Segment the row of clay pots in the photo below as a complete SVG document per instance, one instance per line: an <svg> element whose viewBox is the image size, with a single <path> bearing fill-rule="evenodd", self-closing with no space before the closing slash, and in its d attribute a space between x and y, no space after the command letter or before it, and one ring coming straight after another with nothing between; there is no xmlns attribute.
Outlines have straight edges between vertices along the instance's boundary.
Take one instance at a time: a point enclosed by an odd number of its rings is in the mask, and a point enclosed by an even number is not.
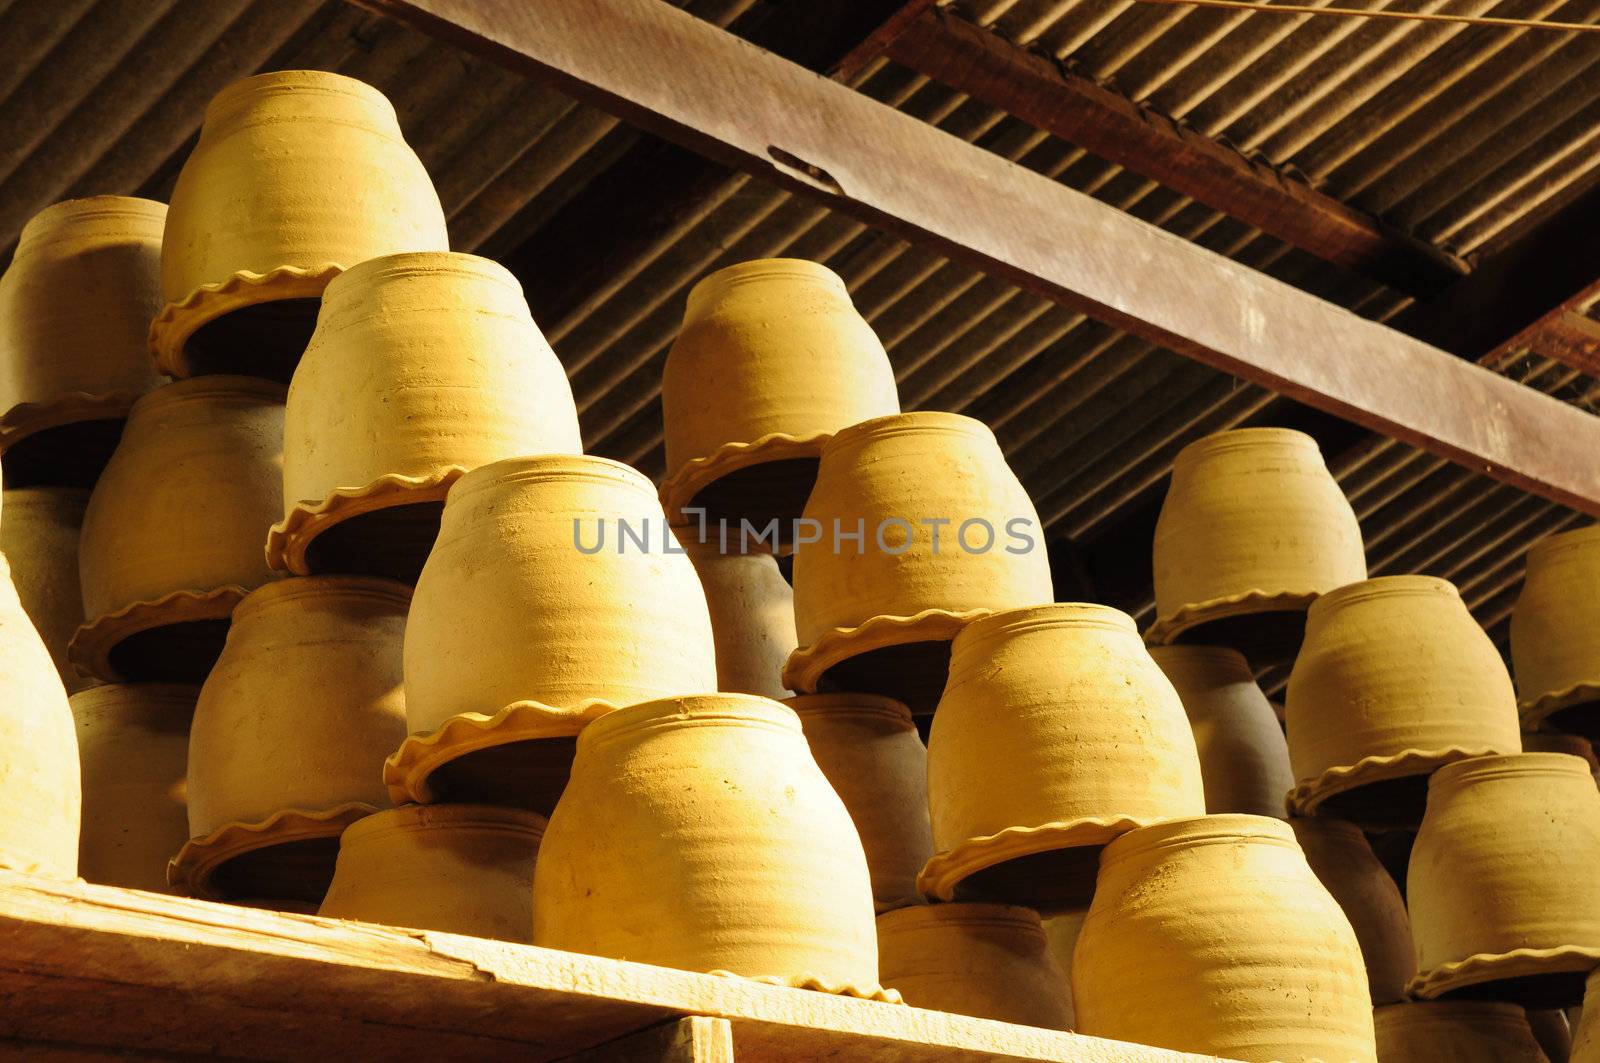
<svg viewBox="0 0 1600 1063"><path fill-rule="evenodd" d="M1528 730L1545 728L1581 734L1589 738L1600 737L1600 715L1595 711L1600 702L1600 629L1595 626L1597 603L1585 590L1600 576L1600 527L1592 526L1548 537L1530 548L1526 560L1526 579L1510 620L1511 654L1523 726Z"/></svg>

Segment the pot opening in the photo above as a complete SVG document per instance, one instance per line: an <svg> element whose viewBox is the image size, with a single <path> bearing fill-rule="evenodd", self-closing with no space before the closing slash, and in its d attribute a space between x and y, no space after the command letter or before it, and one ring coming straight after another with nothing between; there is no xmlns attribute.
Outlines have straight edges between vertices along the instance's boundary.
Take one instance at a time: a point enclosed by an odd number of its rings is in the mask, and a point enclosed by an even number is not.
<svg viewBox="0 0 1600 1063"><path fill-rule="evenodd" d="M288 298L261 302L222 314L202 324L184 342L184 355L191 375L240 374L264 379L287 385L314 332L321 301L317 298Z"/></svg>
<svg viewBox="0 0 1600 1063"><path fill-rule="evenodd" d="M339 844L338 831L329 837L299 839L268 845L242 853L223 862L213 870L207 885L210 891L226 899L252 898L320 904L332 880Z"/></svg>
<svg viewBox="0 0 1600 1063"><path fill-rule="evenodd" d="M1016 857L969 874L954 888L954 900L1012 904L1031 908L1043 916L1087 908L1093 898L1103 845L1089 845L1043 851Z"/></svg>
<svg viewBox="0 0 1600 1063"><path fill-rule="evenodd" d="M552 812L569 779L577 742L576 735L508 742L469 751L438 766L426 777L426 786L435 802L492 805L515 808L547 816Z"/></svg>
<svg viewBox="0 0 1600 1063"><path fill-rule="evenodd" d="M865 693L885 696L905 704L914 715L932 715L946 687L951 656L951 642L946 639L903 643L872 650L848 658L828 668L818 679L818 693Z"/></svg>
<svg viewBox="0 0 1600 1063"><path fill-rule="evenodd" d="M201 684L220 656L226 639L230 620L225 617L220 619L196 620L150 628L127 636L108 651L107 661L111 669L125 681Z"/></svg>
<svg viewBox="0 0 1600 1063"><path fill-rule="evenodd" d="M121 439L126 421L123 417L76 422L31 433L7 447L4 452L4 482L7 489L40 485L90 488L97 482Z"/></svg>
<svg viewBox="0 0 1600 1063"><path fill-rule="evenodd" d="M444 505L442 501L401 504L367 511L325 527L305 546L305 563L312 573L346 573L394 579L411 585L415 584L438 536Z"/></svg>
<svg viewBox="0 0 1600 1063"><path fill-rule="evenodd" d="M720 521L728 521L730 547L739 544L743 520L750 525L749 540L765 534L772 522L778 523L772 552L780 555L792 552L793 544L782 539L783 533L801 517L816 480L820 459L812 456L759 462L727 473L698 490L688 504L689 508L704 510L705 533L712 542L720 541ZM673 520L686 520L695 530L701 526L699 513L672 514Z"/></svg>
<svg viewBox="0 0 1600 1063"><path fill-rule="evenodd" d="M1241 613L1195 624L1181 632L1173 640L1175 645L1190 646L1225 647L1242 654L1251 669L1292 662L1304 641L1308 613L1303 609L1269 609L1257 612Z"/></svg>

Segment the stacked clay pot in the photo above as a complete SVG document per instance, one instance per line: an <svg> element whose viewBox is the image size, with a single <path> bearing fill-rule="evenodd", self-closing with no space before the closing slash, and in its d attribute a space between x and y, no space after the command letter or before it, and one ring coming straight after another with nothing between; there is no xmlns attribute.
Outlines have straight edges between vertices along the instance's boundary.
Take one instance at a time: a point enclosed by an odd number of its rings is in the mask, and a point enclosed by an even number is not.
<svg viewBox="0 0 1600 1063"><path fill-rule="evenodd" d="M1406 908L1397 885L1378 860L1361 831L1353 824L1323 817L1291 820L1290 825L1310 867L1350 921L1365 961L1369 989L1375 1005L1391 1004L1405 999L1405 988L1416 969Z"/></svg>
<svg viewBox="0 0 1600 1063"><path fill-rule="evenodd" d="M1070 976L1077 943L1087 912L1085 908L1060 912L1043 918L1042 923L1051 951L1061 969L1069 974L1067 1008L1069 1014L1074 1011L1070 990ZM1077 1023L1074 1016L1072 1024L1075 1029Z"/></svg>
<svg viewBox="0 0 1600 1063"><path fill-rule="evenodd" d="M1563 753L1578 757L1588 763L1592 775L1596 776L1598 785L1600 785L1600 760L1597 756L1590 740L1578 735L1546 731L1532 733L1524 732L1522 736L1522 747L1524 752L1548 752Z"/></svg>
<svg viewBox="0 0 1600 1063"><path fill-rule="evenodd" d="M1573 1031L1565 1010L1559 1009L1530 1009L1525 1011L1526 1018L1535 1040L1550 1063L1567 1063L1571 1053Z"/></svg>
<svg viewBox="0 0 1600 1063"><path fill-rule="evenodd" d="M1522 749L1512 686L1500 655L1449 582L1423 575L1374 578L1325 594L1310 607L1304 645L1289 679L1287 701L1288 747L1297 782L1289 798L1291 810L1299 815L1328 814L1369 827L1414 827L1420 821L1428 774L1451 761L1492 753L1515 753Z"/></svg>
<svg viewBox="0 0 1600 1063"><path fill-rule="evenodd" d="M1314 440L1298 432L1274 428L1245 428L1214 434L1191 443L1179 453L1155 532L1153 556L1157 619L1145 636L1153 645L1179 641L1230 646L1242 650L1255 666L1292 660L1302 634L1305 609L1321 593L1367 578L1361 531L1352 509L1326 467Z"/></svg>
<svg viewBox="0 0 1600 1063"><path fill-rule="evenodd" d="M502 460L468 472L450 489L437 542L421 574L405 632L405 685L410 737L388 760L383 774L396 801L472 801L514 805L547 814L564 786L575 737L586 724L612 709L666 696L711 691L717 687L716 657L706 599L691 562L672 538L650 482L628 466L597 457L553 455Z"/></svg>
<svg viewBox="0 0 1600 1063"><path fill-rule="evenodd" d="M1527 551L1525 584L1511 615L1510 633L1513 668L1523 726L1530 730L1547 727L1595 738L1600 736L1600 599L1587 591L1600 579L1600 525L1546 537Z"/></svg>
<svg viewBox="0 0 1600 1063"><path fill-rule="evenodd" d="M804 510L818 541L796 543L793 577L799 646L785 668L784 683L796 691L845 690L886 694L908 704L914 712L931 713L943 689L949 642L967 622L995 611L1047 603L1054 597L1038 514L1006 461L992 432L979 421L949 413L911 413L873 419L838 432L824 445L816 485Z"/></svg>
<svg viewBox="0 0 1600 1063"><path fill-rule="evenodd" d="M534 876L534 940L537 945L696 971L713 971L833 992L880 997L871 879L862 847L848 813L812 759L795 713L778 703L750 695L712 694L652 701L609 712L588 724L579 735L570 780L546 828Z"/></svg>
<svg viewBox="0 0 1600 1063"><path fill-rule="evenodd" d="M91 485L115 445L121 424L136 398L158 381L144 341L149 323L160 307L159 275L162 232L167 207L148 200L116 196L99 196L57 203L36 215L22 229L12 263L0 280L0 452L4 452L7 485L48 484Z"/></svg>
<svg viewBox="0 0 1600 1063"><path fill-rule="evenodd" d="M221 372L260 376L286 384L312 332L321 293L335 274L362 261L395 252L447 250L444 213L426 171L403 139L391 104L379 91L359 81L323 71L290 70L257 75L228 85L207 107L198 142L178 175L165 225L161 257L161 289L166 305L150 324L149 343L159 369L177 378Z"/></svg>
<svg viewBox="0 0 1600 1063"><path fill-rule="evenodd" d="M1126 833L1105 847L1095 894L1076 944L1071 975L1078 1033L1248 1061L1376 1060L1372 1012L1360 948L1347 920L1307 865L1288 823L1264 817L1225 815L1167 822Z"/></svg>
<svg viewBox="0 0 1600 1063"><path fill-rule="evenodd" d="M910 905L879 915L877 922L880 979L885 987L895 990L911 1006L1046 1028L1069 1030L1073 1019L1067 974L1053 956L1038 914L1031 909L988 903Z"/></svg>
<svg viewBox="0 0 1600 1063"><path fill-rule="evenodd" d="M279 508L284 388L248 377L212 376L164 385L135 402L122 439L91 495L83 521L79 562L85 622L70 642L70 660L83 671L109 681L156 680L200 682L220 653L230 613L247 592L273 577L262 556L261 543Z"/></svg>
<svg viewBox="0 0 1600 1063"><path fill-rule="evenodd" d="M677 540L687 552L700 579L711 618L720 691L756 694L782 700L792 693L783 685L782 670L797 642L792 591L771 553L747 548L731 535L726 541L710 526L684 525L672 529Z"/></svg>
<svg viewBox="0 0 1600 1063"><path fill-rule="evenodd" d="M1580 1016L1573 1026L1571 1049L1569 1057L1570 1063L1600 1063L1600 967L1586 978L1584 999Z"/></svg>
<svg viewBox="0 0 1600 1063"><path fill-rule="evenodd" d="M528 943L532 942L532 878L545 818L532 812L495 806L461 804L436 806L408 805L372 814L349 825L340 838L336 869L318 913L325 916Z"/></svg>
<svg viewBox="0 0 1600 1063"><path fill-rule="evenodd" d="M1192 730L1199 758L1208 814L1235 813L1285 817L1285 796L1294 784L1282 728L1242 653L1223 647L1176 645L1151 648L1150 653L1178 693Z"/></svg>
<svg viewBox="0 0 1600 1063"><path fill-rule="evenodd" d="M1432 1001L1388 1004L1375 1009L1374 1015L1379 1061L1387 1063L1547 1063L1547 1059L1533 1033L1523 1008L1503 1002L1479 1001Z"/></svg>
<svg viewBox="0 0 1600 1063"><path fill-rule="evenodd" d="M12 564L13 582L24 609L43 640L69 693L94 684L95 680L84 676L70 663L68 645L84 618L79 572L79 537L89 493L83 488L42 486L7 489L4 493L4 520L0 522L0 550Z"/></svg>
<svg viewBox="0 0 1600 1063"><path fill-rule="evenodd" d="M934 852L927 796L927 753L908 708L894 700L873 695L819 694L794 697L783 702L798 715L811 755L851 815L867 857L875 905L881 911L921 901L916 884L918 873Z"/></svg>
<svg viewBox="0 0 1600 1063"><path fill-rule="evenodd" d="M702 279L691 289L681 330L668 355L661 381L667 476L661 487L662 504L674 522L686 519L685 508L700 510L711 519L747 520L759 530L776 518L783 527L801 514L816 477L821 447L835 432L863 421L900 412L893 370L880 341L854 307L840 277L819 263L794 259L762 259L729 266Z"/></svg>
<svg viewBox="0 0 1600 1063"><path fill-rule="evenodd" d="M1544 1008L1580 1004L1584 976L1600 964L1600 797L1585 761L1560 753L1524 753L1462 760L1439 769L1430 780L1427 809L1413 849L1407 875L1408 902L1419 974L1409 987L1412 995L1427 999L1466 994Z"/></svg>
<svg viewBox="0 0 1600 1063"><path fill-rule="evenodd" d="M186 684L104 684L72 694L71 701L82 767L83 825L79 851L79 872L89 882L168 893L167 863L189 837L186 803L186 780L189 734L199 689Z"/></svg>
<svg viewBox="0 0 1600 1063"><path fill-rule="evenodd" d="M383 759L406 735L401 651L410 591L398 582L367 577L314 576L273 582L251 593L236 609L223 653L204 684L195 713L188 759L188 815L190 839L173 860L170 879L195 894L212 897L320 902L333 872L339 835L347 825L389 803L380 777Z"/></svg>
<svg viewBox="0 0 1600 1063"><path fill-rule="evenodd" d="M467 254L425 252L391 255L354 265L327 285L317 326L289 388L286 411L283 489L284 516L268 537L267 554L272 567L303 575L313 572L366 573L415 581L435 537L448 486L469 469L517 455L582 451L576 411L564 371L530 316L519 282L502 265Z"/></svg>
<svg viewBox="0 0 1600 1063"><path fill-rule="evenodd" d="M1098 849L1134 827L1205 813L1205 798L1194 740L1177 693L1145 649L1129 616L1107 606L1068 603L1005 611L970 623L954 640L949 684L934 717L929 742L929 797L936 854L920 874L921 890L937 899L997 899L1047 910L1084 906L1093 892Z"/></svg>

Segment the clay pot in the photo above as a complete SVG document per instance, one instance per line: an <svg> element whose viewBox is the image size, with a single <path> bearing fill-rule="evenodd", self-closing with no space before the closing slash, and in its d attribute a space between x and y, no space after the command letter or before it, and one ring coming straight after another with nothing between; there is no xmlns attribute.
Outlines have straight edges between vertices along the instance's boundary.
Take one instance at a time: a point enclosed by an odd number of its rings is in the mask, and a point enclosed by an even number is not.
<svg viewBox="0 0 1600 1063"><path fill-rule="evenodd" d="M705 596L691 563L671 536L650 482L626 465L590 456L543 456L503 460L466 473L450 490L437 543L419 580L405 638L405 673L410 736L383 771L395 800L503 803L548 814L566 781L576 736L586 723L615 708L661 697L712 690L717 684L715 650Z"/></svg>
<svg viewBox="0 0 1600 1063"><path fill-rule="evenodd" d="M108 684L81 691L70 697L82 767L83 827L79 849L79 874L92 883L170 893L166 875L168 860L188 838L185 781L190 727L199 688L176 684Z"/></svg>
<svg viewBox="0 0 1600 1063"><path fill-rule="evenodd" d="M1070 1029L1073 1020L1067 974L1053 956L1036 911L994 903L915 904L882 914L877 919L880 980L912 1006L1050 1029Z"/></svg>
<svg viewBox="0 0 1600 1063"><path fill-rule="evenodd" d="M1595 970L1586 978L1584 1004L1579 1010L1579 1017L1572 1023L1572 1043L1569 1057L1570 1063L1600 1063L1600 970Z"/></svg>
<svg viewBox="0 0 1600 1063"><path fill-rule="evenodd" d="M1524 752L1557 752L1579 757L1588 763L1591 773L1600 785L1600 759L1596 755L1591 741L1580 735L1546 732L1523 732L1522 737L1522 747Z"/></svg>
<svg viewBox="0 0 1600 1063"><path fill-rule="evenodd" d="M1565 1011L1558 1009L1535 1009L1526 1011L1526 1019L1536 1041L1549 1063L1568 1063L1572 1046L1572 1030Z"/></svg>
<svg viewBox="0 0 1600 1063"><path fill-rule="evenodd" d="M246 377L215 376L166 385L142 397L133 407L123 439L91 495L83 521L79 565L86 622L68 646L71 662L87 673L109 681L150 680L201 682L220 653L231 611L249 590L273 578L262 557L261 543L280 506L283 388Z"/></svg>
<svg viewBox="0 0 1600 1063"><path fill-rule="evenodd" d="M1086 905L1093 890L1100 847L1136 826L1204 813L1205 799L1194 739L1176 692L1144 648L1131 617L1107 606L1065 603L1007 611L971 623L955 639L948 687L934 717L929 742L929 797L936 853L919 876L922 891L940 899L997 899L1050 911Z"/></svg>
<svg viewBox="0 0 1600 1063"><path fill-rule="evenodd" d="M1492 753L1515 753L1521 748L1512 686L1500 655L1448 581L1424 576L1391 576L1354 584L1324 595L1310 608L1305 641L1286 688L1288 747L1297 782L1288 802L1296 815L1327 814L1369 827L1414 827L1421 820L1428 773L1451 761Z"/></svg>
<svg viewBox="0 0 1600 1063"><path fill-rule="evenodd" d="M339 835L347 825L389 803L380 777L383 759L406 735L401 650L410 590L404 584L375 578L318 576L275 581L253 592L238 605L223 653L202 688L194 719L188 762L190 839L173 861L171 879L198 895L225 898L250 897L320 902L333 872Z"/></svg>
<svg viewBox="0 0 1600 1063"><path fill-rule="evenodd" d="M580 735L570 783L550 819L534 875L534 942L541 946L696 971L716 971L829 991L877 995L877 957L870 879L865 856L847 811L811 758L795 714L773 701L748 695L714 694L652 701L611 712L589 724Z"/></svg>
<svg viewBox="0 0 1600 1063"><path fill-rule="evenodd" d="M414 582L433 543L448 486L469 469L515 455L582 452L576 409L564 371L530 316L519 282L499 264L467 254L428 252L385 256L356 265L328 284L316 330L290 384L286 414L282 520L272 528L266 546L270 565L297 574L324 572L377 574Z"/></svg>
<svg viewBox="0 0 1600 1063"><path fill-rule="evenodd" d="M783 666L797 645L792 591L772 555L762 551L741 550L737 540L730 537L725 550L716 527L707 526L704 537L696 526L674 527L674 534L689 556L700 579L710 613L715 644L718 678L717 687L719 691L756 694L782 700L790 696L782 681Z"/></svg>
<svg viewBox="0 0 1600 1063"><path fill-rule="evenodd" d="M546 823L544 817L526 811L481 805L409 805L373 814L350 825L341 837L336 872L318 913L324 916L527 943L532 942L532 881L536 855Z"/></svg>
<svg viewBox="0 0 1600 1063"><path fill-rule="evenodd" d="M1216 433L1189 444L1178 454L1155 532L1153 558L1157 619L1145 636L1154 645L1181 641L1239 648L1256 667L1292 660L1302 637L1305 609L1319 594L1367 578L1361 531L1353 510L1324 463L1315 441L1302 433L1278 428L1245 428Z"/></svg>
<svg viewBox="0 0 1600 1063"><path fill-rule="evenodd" d="M78 751L68 697L41 639L24 612L11 580L9 563L0 556L0 673L4 678L4 697L0 699L0 822L0 868L55 877L73 878L77 873L81 799Z"/></svg>
<svg viewBox="0 0 1600 1063"><path fill-rule="evenodd" d="M1525 584L1511 615L1511 656L1523 726L1529 730L1543 727L1600 738L1600 600L1587 591L1600 580L1600 529L1599 525L1549 536L1535 544L1527 553Z"/></svg>
<svg viewBox="0 0 1600 1063"><path fill-rule="evenodd" d="M60 202L36 214L22 229L11 265L0 278L0 451L4 451L7 485L91 485L110 455L132 402L159 381L144 341L150 320L160 308L159 261L166 205L148 200L116 196L98 196Z"/></svg>
<svg viewBox="0 0 1600 1063"><path fill-rule="evenodd" d="M61 487L14 488L4 491L4 520L0 522L0 550L13 564L13 582L24 609L38 631L69 693L94 685L95 681L80 674L69 662L68 644L84 618L79 576L79 536L89 492L81 488Z"/></svg>
<svg viewBox="0 0 1600 1063"><path fill-rule="evenodd" d="M907 707L893 700L873 695L803 695L784 701L799 717L811 754L852 817L867 857L877 911L919 902L916 877L933 852L927 793L927 753Z"/></svg>
<svg viewBox="0 0 1600 1063"><path fill-rule="evenodd" d="M1354 824L1322 817L1289 821L1310 867L1346 915L1356 935L1365 963L1369 989L1375 1006L1405 1000L1405 986L1416 970L1407 911L1397 885L1380 863L1361 831Z"/></svg>
<svg viewBox="0 0 1600 1063"><path fill-rule="evenodd" d="M1008 466L992 432L979 421L949 413L914 413L877 418L838 432L824 447L817 482L804 513L820 537L816 543L797 542L793 573L799 648L789 659L783 682L801 692L844 690L885 694L907 703L914 712L931 712L944 686L951 638L969 621L992 612L1051 602L1053 593L1041 524L1032 503Z"/></svg>
<svg viewBox="0 0 1600 1063"><path fill-rule="evenodd" d="M1229 648L1181 645L1151 648L1150 653L1178 693L1191 726L1200 761L1208 814L1238 813L1285 818L1285 796L1294 783L1283 730L1243 655Z"/></svg>
<svg viewBox="0 0 1600 1063"><path fill-rule="evenodd" d="M1535 1038L1523 1009L1511 1004L1487 1001L1401 1002L1376 1008L1373 1015L1380 1063L1547 1063L1546 1057Z"/></svg>
<svg viewBox="0 0 1600 1063"><path fill-rule="evenodd" d="M161 288L166 305L150 327L149 342L161 371L180 377L219 372L245 373L287 383L314 327L318 299L331 278L344 268L388 253L448 249L444 214L424 167L402 137L392 105L378 90L357 80L324 71L297 70L261 74L228 85L207 106L198 144L185 162L173 190L161 257Z"/></svg>
<svg viewBox="0 0 1600 1063"><path fill-rule="evenodd" d="M1505 1000L1536 1008L1567 1007L1581 1002L1583 977L1600 963L1600 795L1584 761L1554 752L1480 757L1448 765L1433 774L1426 811L1407 870L1408 900L1419 974L1408 991L1423 1000L1454 995Z"/></svg>
<svg viewBox="0 0 1600 1063"><path fill-rule="evenodd" d="M900 411L893 369L876 334L855 309L840 276L818 263L795 259L761 259L730 266L703 278L690 292L682 327L663 368L662 399L668 476L660 488L664 507L674 520L682 520L684 506L702 510L711 519L748 520L759 529L775 518L785 527L801 514L816 477L822 445L841 428Z"/></svg>
<svg viewBox="0 0 1600 1063"><path fill-rule="evenodd" d="M1071 974L1078 1033L1248 1061L1375 1060L1372 1011L1358 942L1341 910L1311 872L1287 823L1264 817L1223 815L1164 823L1127 833L1105 848L1095 895L1076 946Z"/></svg>
<svg viewBox="0 0 1600 1063"><path fill-rule="evenodd" d="M1075 1029L1076 1023L1070 989L1070 976L1078 938L1088 909L1077 909L1042 918L1042 924L1051 952L1061 969L1069 974L1066 1006L1072 1025Z"/></svg>

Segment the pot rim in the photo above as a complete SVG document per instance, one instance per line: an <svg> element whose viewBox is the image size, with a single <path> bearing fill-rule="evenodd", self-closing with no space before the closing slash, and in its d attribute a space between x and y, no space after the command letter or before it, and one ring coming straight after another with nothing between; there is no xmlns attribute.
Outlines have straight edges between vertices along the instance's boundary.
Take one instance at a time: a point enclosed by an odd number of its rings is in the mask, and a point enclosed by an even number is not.
<svg viewBox="0 0 1600 1063"><path fill-rule="evenodd" d="M69 694L68 699L75 713L79 709L97 710L132 705L142 706L160 701L164 709L169 702L187 706L188 711L192 713L201 691L201 684L158 681L154 682L120 682L100 683Z"/></svg>
<svg viewBox="0 0 1600 1063"><path fill-rule="evenodd" d="M1113 607L1094 603L1056 602L1002 610L971 620L952 639L952 683L958 671L954 663L956 659L987 643L1011 636L1052 629L1093 629L1126 635L1144 650L1134 619L1124 612Z"/></svg>
<svg viewBox="0 0 1600 1063"><path fill-rule="evenodd" d="M67 236L66 227L77 221L107 217L141 218L164 223L168 209L167 204L142 197L111 195L95 195L58 201L38 211L22 226L17 241L18 254L27 245L46 242L59 236Z"/></svg>
<svg viewBox="0 0 1600 1063"><path fill-rule="evenodd" d="M1454 761L1437 769L1429 778L1429 793L1496 776L1549 775L1559 776L1578 775L1587 782L1592 780L1592 768L1588 761L1576 755L1556 752L1520 752L1507 754L1491 754Z"/></svg>
<svg viewBox="0 0 1600 1063"><path fill-rule="evenodd" d="M238 402L266 406L284 406L287 396L287 386L257 377L229 374L209 374L176 380L156 386L136 399L129 411L130 421L142 413L194 399L230 399Z"/></svg>
<svg viewBox="0 0 1600 1063"><path fill-rule="evenodd" d="M810 259L780 256L747 260L720 268L704 276L692 286L687 296L685 318L691 316L700 305L722 289L743 283L781 277L806 279L821 283L849 299L847 286L839 274L824 264Z"/></svg>
<svg viewBox="0 0 1600 1063"><path fill-rule="evenodd" d="M654 504L659 505L655 486L636 469L619 461L588 454L540 454L506 458L471 469L452 484L446 498L446 505L483 489L515 483L546 481L586 481L624 486L646 493ZM664 510L661 519L665 521Z"/></svg>
<svg viewBox="0 0 1600 1063"><path fill-rule="evenodd" d="M1431 594L1450 599L1458 603L1462 601L1457 586L1444 578L1422 575L1389 575L1373 577L1341 586L1325 592L1312 601L1308 609L1308 620L1342 604L1348 604L1378 597L1421 596Z"/></svg>
<svg viewBox="0 0 1600 1063"><path fill-rule="evenodd" d="M1308 829L1326 836L1347 841L1359 840L1363 845L1367 845L1364 833L1356 823L1341 818L1311 815L1313 816L1294 816L1287 820L1298 842L1300 828Z"/></svg>
<svg viewBox="0 0 1600 1063"><path fill-rule="evenodd" d="M1556 533L1543 537L1530 546L1526 553L1525 564L1530 565L1534 562L1546 560L1549 555L1575 548L1600 544L1600 522L1583 527Z"/></svg>
<svg viewBox="0 0 1600 1063"><path fill-rule="evenodd" d="M829 693L796 694L782 699L774 699L797 714L803 722L809 716L849 716L877 718L904 724L909 729L915 729L914 716L906 704L885 694Z"/></svg>
<svg viewBox="0 0 1600 1063"><path fill-rule="evenodd" d="M1222 678L1243 679L1255 684L1255 678L1243 653L1230 647L1200 644L1175 643L1171 644L1149 646L1148 651L1159 666L1164 657L1177 663L1213 665L1227 674Z"/></svg>
<svg viewBox="0 0 1600 1063"><path fill-rule="evenodd" d="M245 616L287 601L306 597L366 600L397 606L402 617L408 611L413 594L412 586L397 580L375 576L325 574L287 577L272 579L250 590L233 610L234 626Z"/></svg>
<svg viewBox="0 0 1600 1063"><path fill-rule="evenodd" d="M514 291L520 299L523 293L520 284L507 268L494 260L464 252L441 250L424 250L392 253L361 261L345 269L330 280L324 291L324 301L339 298L344 289L353 284L370 283L378 277L393 278L437 274L474 277L494 282Z"/></svg>
<svg viewBox="0 0 1600 1063"><path fill-rule="evenodd" d="M960 414L937 411L910 411L877 416L840 429L821 446L823 461L838 451L863 444L870 439L903 434L932 434L943 433L979 439L998 446L995 436L987 424L975 418Z"/></svg>
<svg viewBox="0 0 1600 1063"><path fill-rule="evenodd" d="M1166 820L1128 831L1107 844L1101 855L1101 872L1112 865L1153 850L1169 848L1190 848L1219 843L1258 842L1293 849L1297 854L1302 851L1287 821L1274 818L1240 813L1225 813Z"/></svg>
<svg viewBox="0 0 1600 1063"><path fill-rule="evenodd" d="M1276 448L1315 453L1319 462L1323 461L1321 451L1313 437L1293 429L1270 427L1247 427L1226 430L1209 434L1193 441L1183 447L1173 460L1174 469L1220 452L1245 448Z"/></svg>
<svg viewBox="0 0 1600 1063"><path fill-rule="evenodd" d="M1526 1023L1525 1008L1505 1001L1447 999L1443 1000L1408 1000L1374 1006L1374 1017L1418 1019L1425 1021L1453 1018L1508 1020L1514 1023Z"/></svg>
<svg viewBox="0 0 1600 1063"><path fill-rule="evenodd" d="M1033 908L1000 902L968 901L913 903L877 914L876 923L879 934L916 932L939 924L998 927L1014 930L1043 941L1045 937L1041 915Z"/></svg>
<svg viewBox="0 0 1600 1063"><path fill-rule="evenodd" d="M357 820L346 827L341 837L341 847L391 834L412 833L442 829L455 830L482 830L528 834L535 840L541 839L548 825L547 817L531 810L478 803L408 804L381 810Z"/></svg>
<svg viewBox="0 0 1600 1063"><path fill-rule="evenodd" d="M392 103L384 93L373 85L354 77L323 70L293 69L260 73L238 79L223 87L212 99L204 111L202 122L202 135L206 127L220 124L247 106L252 98L295 92L318 92L327 95L355 98L380 108L390 122L398 126L398 119Z"/></svg>
<svg viewBox="0 0 1600 1063"><path fill-rule="evenodd" d="M764 696L734 693L703 693L660 698L612 710L589 722L578 735L577 752L581 756L585 749L634 733L659 727L668 727L741 723L766 727L804 738L798 714L780 703Z"/></svg>

